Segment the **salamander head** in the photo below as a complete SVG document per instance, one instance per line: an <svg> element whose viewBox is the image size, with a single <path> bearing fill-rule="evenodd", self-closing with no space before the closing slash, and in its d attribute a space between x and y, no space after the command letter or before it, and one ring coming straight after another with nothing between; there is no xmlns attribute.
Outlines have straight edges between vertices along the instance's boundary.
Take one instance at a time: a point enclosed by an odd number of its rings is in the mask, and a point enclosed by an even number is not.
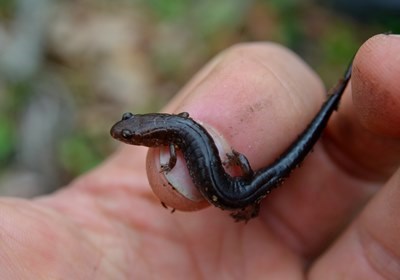
<svg viewBox="0 0 400 280"><path fill-rule="evenodd" d="M140 128L144 126L141 123L141 118L137 115L128 112L123 114L121 120L114 124L110 131L111 136L115 139L128 144L137 145L142 145L140 138L141 134Z"/></svg>
<svg viewBox="0 0 400 280"><path fill-rule="evenodd" d="M124 113L120 121L119 121L113 125L110 131L111 136L115 139L124 143L134 145L138 145L152 147L163 145L163 140L157 132L162 124L163 123L156 121L162 118L163 114L140 114Z"/></svg>

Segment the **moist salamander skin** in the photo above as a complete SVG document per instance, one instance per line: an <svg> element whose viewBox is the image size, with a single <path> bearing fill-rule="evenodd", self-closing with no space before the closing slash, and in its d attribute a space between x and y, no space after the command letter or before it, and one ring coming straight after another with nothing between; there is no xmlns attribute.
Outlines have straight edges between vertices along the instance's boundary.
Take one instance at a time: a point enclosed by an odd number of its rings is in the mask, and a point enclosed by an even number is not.
<svg viewBox="0 0 400 280"><path fill-rule="evenodd" d="M272 189L280 185L284 179L288 177L292 170L297 167L311 150L321 135L333 111L337 110L340 99L350 79L352 68L350 64L343 78L339 82L305 130L286 150L282 155L271 164L255 172L251 168L245 156L235 151L231 153L229 158L241 167L243 174L242 176L233 177L226 172L214 141L206 129L194 120L185 112L178 114L164 114L160 113L140 114L124 113L121 120L112 127L110 132L112 137L127 144L151 147L170 146L170 162L161 169L166 172L174 168L176 161L175 147L182 151L190 175L195 186L200 192L211 204L224 210L229 210L233 211L232 215L236 221L247 220L257 216L260 202Z"/></svg>

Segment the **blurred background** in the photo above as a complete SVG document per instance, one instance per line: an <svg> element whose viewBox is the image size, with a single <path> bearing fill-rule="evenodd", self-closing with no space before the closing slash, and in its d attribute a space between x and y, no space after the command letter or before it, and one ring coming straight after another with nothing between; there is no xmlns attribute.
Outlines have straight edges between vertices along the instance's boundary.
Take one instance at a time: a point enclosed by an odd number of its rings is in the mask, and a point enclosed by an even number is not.
<svg viewBox="0 0 400 280"><path fill-rule="evenodd" d="M168 0L0 0L0 194L27 197L50 192L66 184L75 177L102 162L119 145L109 137L109 128L126 110L138 113L158 111L185 83L206 62L220 51L236 43L246 41L274 41L289 47L309 63L322 78L328 88L339 79L354 53L363 42L374 34L389 31L400 34L400 0L342 0L333 1L260 0L246 1L240 0L200 1Z"/></svg>

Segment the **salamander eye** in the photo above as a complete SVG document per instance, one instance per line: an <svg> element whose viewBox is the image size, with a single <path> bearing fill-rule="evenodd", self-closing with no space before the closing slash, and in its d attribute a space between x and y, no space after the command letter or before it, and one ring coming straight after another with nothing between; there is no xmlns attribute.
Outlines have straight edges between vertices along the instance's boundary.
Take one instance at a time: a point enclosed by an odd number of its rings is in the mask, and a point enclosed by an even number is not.
<svg viewBox="0 0 400 280"><path fill-rule="evenodd" d="M128 112L124 113L122 116L122 120L126 120L132 118L134 115L132 113Z"/></svg>
<svg viewBox="0 0 400 280"><path fill-rule="evenodd" d="M129 129L123 129L121 132L122 137L125 139L129 139L131 138L133 134L132 133Z"/></svg>

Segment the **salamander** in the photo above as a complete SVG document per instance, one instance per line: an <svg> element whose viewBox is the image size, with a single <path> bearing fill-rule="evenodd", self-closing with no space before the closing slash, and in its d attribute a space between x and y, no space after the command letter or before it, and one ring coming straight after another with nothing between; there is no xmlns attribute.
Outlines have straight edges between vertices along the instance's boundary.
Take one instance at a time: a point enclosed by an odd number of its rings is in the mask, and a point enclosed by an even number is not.
<svg viewBox="0 0 400 280"><path fill-rule="evenodd" d="M224 163L220 157L213 139L204 127L190 117L188 113L172 114L159 113L139 114L125 113L120 121L113 125L110 132L112 137L127 144L151 147L168 146L170 151L170 157L169 162L161 167L162 171L167 172L174 168L176 161L175 148L181 150L193 183L206 200L215 206L225 210L232 210L231 214L236 221L244 220L246 221L258 215L259 207L261 200L288 177L292 170L297 167L311 150L321 135L332 113L337 110L340 99L351 77L352 65L350 64L344 75L305 130L299 136L277 159L267 166L256 171L252 169L246 157L237 151L233 151L228 156L228 160L238 165L243 174L239 176L232 176L225 171Z"/></svg>

